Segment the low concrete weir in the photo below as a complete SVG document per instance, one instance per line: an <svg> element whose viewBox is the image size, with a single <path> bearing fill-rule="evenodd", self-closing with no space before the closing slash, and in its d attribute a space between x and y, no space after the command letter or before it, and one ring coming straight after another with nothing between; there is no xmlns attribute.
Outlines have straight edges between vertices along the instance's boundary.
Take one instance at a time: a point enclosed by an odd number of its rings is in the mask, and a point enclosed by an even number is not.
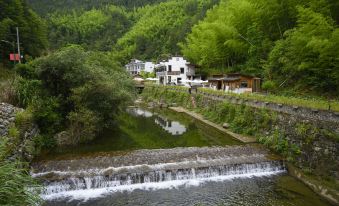
<svg viewBox="0 0 339 206"><path fill-rule="evenodd" d="M42 197L47 200L64 197L70 197L76 199L87 198L92 198L119 191L132 191L136 189L146 189L169 188L185 185L196 185L208 181L222 181L227 179L256 177L273 175L286 172L283 161L270 159L266 151L254 147L244 146L238 146L236 147L213 147L191 148L183 148L148 150L139 150L125 154L118 155L114 154L94 157L89 157L72 160L50 161L33 164L32 172L32 176L42 181L45 187L42 193Z"/></svg>

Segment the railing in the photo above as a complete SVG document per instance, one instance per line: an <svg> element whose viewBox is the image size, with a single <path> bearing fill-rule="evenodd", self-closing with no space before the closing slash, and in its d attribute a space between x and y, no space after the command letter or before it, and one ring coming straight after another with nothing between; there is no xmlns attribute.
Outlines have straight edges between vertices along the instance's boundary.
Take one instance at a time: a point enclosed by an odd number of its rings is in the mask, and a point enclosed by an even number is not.
<svg viewBox="0 0 339 206"><path fill-rule="evenodd" d="M162 76L166 75L166 74L165 70L164 72L156 72L157 77L158 76Z"/></svg>
<svg viewBox="0 0 339 206"><path fill-rule="evenodd" d="M167 75L179 75L182 73L179 71L170 71L172 72L167 72Z"/></svg>
<svg viewBox="0 0 339 206"><path fill-rule="evenodd" d="M179 75L182 73L179 71L174 71L168 72L170 71L165 71L163 72L156 72L157 77L158 76L171 75Z"/></svg>

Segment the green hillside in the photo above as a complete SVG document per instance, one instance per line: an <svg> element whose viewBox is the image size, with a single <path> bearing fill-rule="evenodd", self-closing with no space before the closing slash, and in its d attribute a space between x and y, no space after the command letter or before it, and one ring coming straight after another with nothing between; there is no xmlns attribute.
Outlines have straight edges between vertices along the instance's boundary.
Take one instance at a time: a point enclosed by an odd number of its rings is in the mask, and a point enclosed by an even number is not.
<svg viewBox="0 0 339 206"><path fill-rule="evenodd" d="M95 8L100 8L104 7L108 5L112 5L121 6L126 8L133 9L139 7L153 4L165 1L167 0L26 0L31 5L33 9L41 15L45 16L51 13L58 12L67 13L72 10L80 10L84 9L85 10L89 10Z"/></svg>

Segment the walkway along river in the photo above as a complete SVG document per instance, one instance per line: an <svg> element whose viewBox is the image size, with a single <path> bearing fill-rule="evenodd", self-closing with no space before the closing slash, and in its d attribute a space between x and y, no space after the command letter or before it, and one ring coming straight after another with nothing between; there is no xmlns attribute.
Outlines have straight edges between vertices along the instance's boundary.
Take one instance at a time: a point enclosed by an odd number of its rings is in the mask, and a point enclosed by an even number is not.
<svg viewBox="0 0 339 206"><path fill-rule="evenodd" d="M106 132L92 143L75 148L61 148L50 153L44 153L33 162L31 174L42 182L45 187L41 195L46 201L46 205L265 205L288 206L292 205L315 206L328 205L301 183L287 174L284 162L258 145L244 145L231 137L217 131L213 128L183 114L167 110L157 110L137 108L132 108L120 117L118 128Z"/></svg>

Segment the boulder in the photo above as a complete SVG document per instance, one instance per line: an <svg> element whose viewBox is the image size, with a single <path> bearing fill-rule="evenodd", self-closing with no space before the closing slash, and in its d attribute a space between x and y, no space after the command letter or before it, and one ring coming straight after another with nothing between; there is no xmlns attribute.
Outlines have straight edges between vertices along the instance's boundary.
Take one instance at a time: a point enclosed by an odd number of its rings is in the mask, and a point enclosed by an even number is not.
<svg viewBox="0 0 339 206"><path fill-rule="evenodd" d="M227 123L223 123L222 127L226 129L227 129L231 126Z"/></svg>
<svg viewBox="0 0 339 206"><path fill-rule="evenodd" d="M61 146L70 145L72 144L71 140L70 135L67 131L63 131L59 133L54 136L55 139L57 143L57 145Z"/></svg>

